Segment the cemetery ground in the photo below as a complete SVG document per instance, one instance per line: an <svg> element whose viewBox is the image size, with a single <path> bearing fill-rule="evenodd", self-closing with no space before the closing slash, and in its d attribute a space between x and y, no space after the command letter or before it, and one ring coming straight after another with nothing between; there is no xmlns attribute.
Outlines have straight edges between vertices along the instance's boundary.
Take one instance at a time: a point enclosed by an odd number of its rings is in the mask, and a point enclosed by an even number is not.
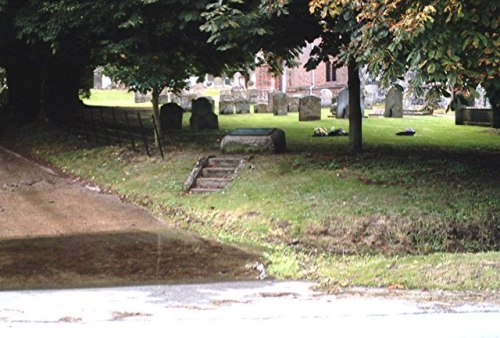
<svg viewBox="0 0 500 338"><path fill-rule="evenodd" d="M363 120L364 154L351 155L346 152L347 137L312 137L314 127L349 129L347 120L328 118L329 112L324 111L322 121L298 122L297 112L282 116L259 114L219 116L220 131L190 131L188 126L189 114L184 114L184 131L167 133L164 142L165 160L116 146L98 146L87 144L84 139L56 129L34 126L20 130L7 138L10 146L31 157L48 161L51 165L144 207L164 220L208 238L261 252L269 275L276 278L295 278L316 280L333 292L345 286L371 286L401 289L434 289L472 292L499 301L500 244L500 136L497 129L469 126L455 126L452 114L391 119L369 117ZM219 153L220 139L230 130L242 127L278 127L286 132L288 152L278 155L255 155L237 178L223 192L212 194L184 194L182 184L200 156ZM407 128L413 128L417 133L411 137L401 137L394 134Z"/></svg>

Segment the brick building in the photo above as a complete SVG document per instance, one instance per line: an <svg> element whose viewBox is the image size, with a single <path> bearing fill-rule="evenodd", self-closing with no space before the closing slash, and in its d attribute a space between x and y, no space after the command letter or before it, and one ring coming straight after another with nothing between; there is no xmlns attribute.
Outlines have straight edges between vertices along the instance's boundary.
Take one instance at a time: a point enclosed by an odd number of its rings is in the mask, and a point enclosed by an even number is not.
<svg viewBox="0 0 500 338"><path fill-rule="evenodd" d="M269 73L269 67L265 65L255 69L254 80L256 88L261 90L276 91L281 91L286 93L291 96L301 96L311 94L318 95L322 89L329 89L336 95L342 88L347 87L347 68L344 67L336 69L330 62L322 62L316 69L308 72L304 67L309 57L310 52L315 44L308 44L299 57L298 67L292 68L286 68L284 74L276 77Z"/></svg>

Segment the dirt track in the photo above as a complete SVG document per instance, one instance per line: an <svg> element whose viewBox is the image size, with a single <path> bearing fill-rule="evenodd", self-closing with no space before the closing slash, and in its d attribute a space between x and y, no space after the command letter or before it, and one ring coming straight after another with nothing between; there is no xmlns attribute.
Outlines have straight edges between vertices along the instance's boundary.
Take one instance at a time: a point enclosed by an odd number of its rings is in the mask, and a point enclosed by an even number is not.
<svg viewBox="0 0 500 338"><path fill-rule="evenodd" d="M239 279L255 279L258 273L244 267L248 263L254 262L259 258L245 251L202 239L179 230L155 218L143 209L122 201L116 196L100 192L97 188L85 186L69 177L64 177L47 168L38 165L24 158L0 148L0 289L117 285L164 282L228 280Z"/></svg>

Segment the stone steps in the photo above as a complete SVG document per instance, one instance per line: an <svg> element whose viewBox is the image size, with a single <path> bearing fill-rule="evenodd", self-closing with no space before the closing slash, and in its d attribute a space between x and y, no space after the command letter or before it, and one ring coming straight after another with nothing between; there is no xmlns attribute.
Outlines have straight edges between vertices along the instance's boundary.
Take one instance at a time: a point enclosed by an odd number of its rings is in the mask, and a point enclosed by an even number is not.
<svg viewBox="0 0 500 338"><path fill-rule="evenodd" d="M248 158L232 157L213 157L203 157L196 164L184 185L184 191L192 193L210 193L220 191L226 187L238 173Z"/></svg>

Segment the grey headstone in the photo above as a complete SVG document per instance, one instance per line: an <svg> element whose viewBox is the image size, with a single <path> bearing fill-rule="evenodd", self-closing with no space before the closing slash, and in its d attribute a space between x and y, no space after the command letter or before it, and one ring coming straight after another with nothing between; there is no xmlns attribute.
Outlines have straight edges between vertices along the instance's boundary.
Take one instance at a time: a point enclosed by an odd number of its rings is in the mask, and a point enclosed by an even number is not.
<svg viewBox="0 0 500 338"><path fill-rule="evenodd" d="M219 87L223 86L223 79L220 77L215 77L213 82L215 87Z"/></svg>
<svg viewBox="0 0 500 338"><path fill-rule="evenodd" d="M288 111L291 112L295 112L299 111L299 102L301 98L299 97L289 97L288 100Z"/></svg>
<svg viewBox="0 0 500 338"><path fill-rule="evenodd" d="M242 89L238 87L233 87L231 91L233 97L236 99L246 98L246 94L245 90Z"/></svg>
<svg viewBox="0 0 500 338"><path fill-rule="evenodd" d="M180 105L184 111L191 111L192 109L192 102L196 97L195 95L191 94L187 94L185 95L181 95L180 98Z"/></svg>
<svg viewBox="0 0 500 338"><path fill-rule="evenodd" d="M250 103L247 99L239 98L241 99L236 99L234 103L235 111L236 114L249 114L250 112Z"/></svg>
<svg viewBox="0 0 500 338"><path fill-rule="evenodd" d="M251 104L255 104L255 103L259 102L260 96L260 90L256 89L249 89L247 90L247 94L248 100L249 100Z"/></svg>
<svg viewBox="0 0 500 338"><path fill-rule="evenodd" d="M213 113L213 107L211 101L204 97L192 101L192 115L190 121L190 125L191 129L195 130L204 129L217 129L219 128L217 115Z"/></svg>
<svg viewBox="0 0 500 338"><path fill-rule="evenodd" d="M391 117L398 118L403 117L403 92L398 86L394 86L387 91L385 106L384 117Z"/></svg>
<svg viewBox="0 0 500 338"><path fill-rule="evenodd" d="M330 113L333 115L335 115L337 110L338 97L333 97L332 100L332 104L330 108Z"/></svg>
<svg viewBox="0 0 500 338"><path fill-rule="evenodd" d="M174 103L168 103L161 106L160 111L160 121L162 130L178 130L182 129L182 124L183 110L178 104Z"/></svg>
<svg viewBox="0 0 500 338"><path fill-rule="evenodd" d="M288 113L288 99L287 95L281 92L278 92L273 95L272 96L273 105L272 106L272 110L274 115L287 115Z"/></svg>
<svg viewBox="0 0 500 338"><path fill-rule="evenodd" d="M259 103L255 105L254 106L254 113L268 113L268 105L264 103Z"/></svg>
<svg viewBox="0 0 500 338"><path fill-rule="evenodd" d="M319 97L310 95L300 99L299 108L299 121L304 121L321 120L321 100Z"/></svg>
<svg viewBox="0 0 500 338"><path fill-rule="evenodd" d="M332 103L333 94L331 90L327 89L321 89L319 94L320 96L321 102L321 106L324 107L330 107Z"/></svg>
<svg viewBox="0 0 500 338"><path fill-rule="evenodd" d="M234 114L234 102L230 100L226 100L222 101L223 100L219 101L219 114L225 115L228 114Z"/></svg>
<svg viewBox="0 0 500 338"><path fill-rule="evenodd" d="M135 92L134 95L134 102L137 103L143 103L150 102L151 100L151 95L149 94L143 94L139 92Z"/></svg>
<svg viewBox="0 0 500 338"><path fill-rule="evenodd" d="M221 90L219 99L223 101L229 101L233 100L233 95L231 90Z"/></svg>
<svg viewBox="0 0 500 338"><path fill-rule="evenodd" d="M339 93L337 104L336 117L339 118L348 118L349 114L349 93L347 88L343 88Z"/></svg>

